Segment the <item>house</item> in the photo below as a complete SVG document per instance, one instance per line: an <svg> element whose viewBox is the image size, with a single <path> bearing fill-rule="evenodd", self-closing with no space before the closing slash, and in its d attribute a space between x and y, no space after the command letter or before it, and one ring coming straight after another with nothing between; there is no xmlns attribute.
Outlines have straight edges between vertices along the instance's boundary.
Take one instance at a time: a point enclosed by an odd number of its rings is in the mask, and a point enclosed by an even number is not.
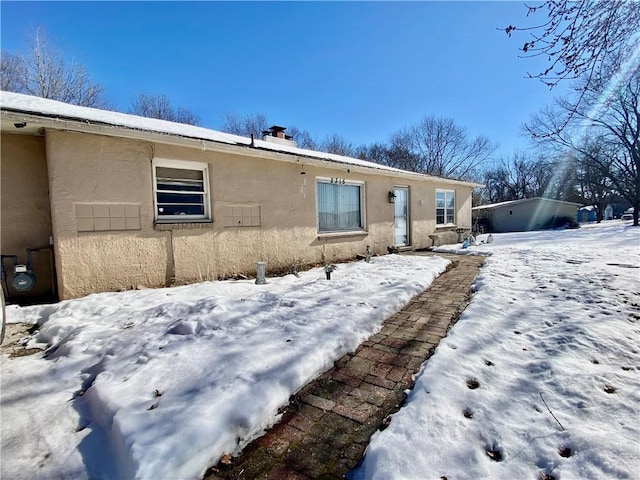
<svg viewBox="0 0 640 480"><path fill-rule="evenodd" d="M368 245L374 254L385 254L389 246L413 249L431 246L430 234L456 237L455 228L471 228L471 193L476 184L418 174L352 158L297 148L280 127L273 127L262 139L246 138L199 127L76 106L20 94L1 92L1 248L5 290L10 300L23 302L46 295L64 300L97 292L190 283L256 272L256 262L266 261L268 272L288 272L296 266L336 262L364 254Z"/></svg>
<svg viewBox="0 0 640 480"><path fill-rule="evenodd" d="M537 197L528 199L523 199L473 207L472 212L474 231L490 232L494 233L528 231L552 227L564 219L568 222L575 222L577 210L581 205L576 203Z"/></svg>
<svg viewBox="0 0 640 480"><path fill-rule="evenodd" d="M612 219L617 219L621 218L625 211L632 207L632 204L626 199L615 193L611 193L605 212L605 219L609 220Z"/></svg>
<svg viewBox="0 0 640 480"><path fill-rule="evenodd" d="M609 202L606 207L604 213L604 220L612 220L614 217L614 211L612 206Z"/></svg>

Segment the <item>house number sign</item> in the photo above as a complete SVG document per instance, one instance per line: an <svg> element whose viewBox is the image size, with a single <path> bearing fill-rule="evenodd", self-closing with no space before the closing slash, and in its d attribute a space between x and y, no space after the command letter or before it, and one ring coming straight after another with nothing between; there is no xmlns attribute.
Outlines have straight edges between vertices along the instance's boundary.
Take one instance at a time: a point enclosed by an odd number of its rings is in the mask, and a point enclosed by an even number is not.
<svg viewBox="0 0 640 480"><path fill-rule="evenodd" d="M346 184L346 179L336 178L331 177L331 183L334 184L339 184L343 185Z"/></svg>

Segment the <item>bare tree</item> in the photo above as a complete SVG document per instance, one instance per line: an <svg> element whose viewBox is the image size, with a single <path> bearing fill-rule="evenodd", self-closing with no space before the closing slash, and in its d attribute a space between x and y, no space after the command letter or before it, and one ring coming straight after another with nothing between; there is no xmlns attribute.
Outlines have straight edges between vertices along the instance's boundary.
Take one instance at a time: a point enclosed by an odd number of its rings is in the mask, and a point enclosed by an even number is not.
<svg viewBox="0 0 640 480"><path fill-rule="evenodd" d="M465 129L459 126L450 118L438 118L427 116L416 124L399 131L391 136L387 148L385 163L394 167L431 175L451 178L468 179L477 178L479 167L489 160L497 147L488 138L480 136L471 139Z"/></svg>
<svg viewBox="0 0 640 480"><path fill-rule="evenodd" d="M200 120L198 116L190 110L183 107L173 107L167 96L162 94L156 95L141 92L133 101L129 109L129 113L145 117L165 120L180 123L195 125L200 125Z"/></svg>
<svg viewBox="0 0 640 480"><path fill-rule="evenodd" d="M321 143L318 148L319 151L350 157L354 157L357 156L357 147L339 134L334 133L327 136Z"/></svg>
<svg viewBox="0 0 640 480"><path fill-rule="evenodd" d="M557 159L550 159L540 155L538 158L530 161L529 166L530 178L528 198L533 197L541 197L562 200L567 200L565 193L567 189L567 182L570 181L572 172L568 165Z"/></svg>
<svg viewBox="0 0 640 480"><path fill-rule="evenodd" d="M563 200L575 200L574 192L573 169L560 160L548 159L543 156L534 158L520 152L515 152L509 157L503 157L498 164L485 170L483 181L485 187L482 192L483 202L490 203L496 203L527 198L542 197Z"/></svg>
<svg viewBox="0 0 640 480"><path fill-rule="evenodd" d="M228 133L242 136L249 137L253 134L257 138L261 138L263 132L269 128L269 124L266 115L258 112L242 116L232 112L225 112L221 130Z"/></svg>
<svg viewBox="0 0 640 480"><path fill-rule="evenodd" d="M414 147L414 141L410 129L406 128L391 135L387 147L387 158L385 164L397 168L418 172L426 173L423 168L419 153Z"/></svg>
<svg viewBox="0 0 640 480"><path fill-rule="evenodd" d="M503 159L500 165L485 170L484 175L483 182L486 186L482 189L481 204L491 204L514 200L518 199L523 197L518 190L519 182L515 181L512 171Z"/></svg>
<svg viewBox="0 0 640 480"><path fill-rule="evenodd" d="M606 142L600 141L597 138L593 140L587 140L587 144L580 151L574 152L574 164L576 167L576 178L581 198L584 204L593 206L596 214L596 220L598 224L602 221L605 209L612 196L613 186L610 178L612 173L609 171L610 161L610 154L605 150L606 146Z"/></svg>
<svg viewBox="0 0 640 480"><path fill-rule="evenodd" d="M1 65L2 89L65 102L77 105L93 107L109 107L108 102L104 99L102 86L92 82L83 65L73 59L67 60L61 49L54 44L49 42L43 30L37 28L31 35L29 39L28 52L24 55L15 55L3 52Z"/></svg>
<svg viewBox="0 0 640 480"><path fill-rule="evenodd" d="M3 51L1 55L0 78L1 90L20 93L20 86L22 82L22 79L26 77L25 65L21 57Z"/></svg>
<svg viewBox="0 0 640 480"><path fill-rule="evenodd" d="M291 126L286 129L296 143L298 147L305 149L312 150L318 150L319 146L318 141L313 137L309 131L300 128L294 125Z"/></svg>
<svg viewBox="0 0 640 480"><path fill-rule="evenodd" d="M636 64L633 70L612 75L608 73L604 74L602 79L591 80L589 88L584 89L583 101L577 107L573 101L565 99L558 99L553 107L548 107L532 117L528 127L541 141L554 143L562 148L568 148L591 159L602 171L606 171L616 191L634 206L634 225L638 225L638 212L640 208L640 65ZM598 143L608 155L592 155L590 138L598 138ZM605 81L613 77L613 82Z"/></svg>
<svg viewBox="0 0 640 480"><path fill-rule="evenodd" d="M492 168L485 170L483 183L485 183L484 196L488 203L497 203L507 201L517 200L535 196L532 191L532 175L531 160L523 154L519 152L515 152L511 157L501 159L498 165Z"/></svg>
<svg viewBox="0 0 640 480"><path fill-rule="evenodd" d="M300 148L331 153L348 156L354 156L358 153L356 147L344 138L337 134L328 135L323 141L319 142L309 131L293 125L287 128L287 133L296 144ZM232 112L225 112L221 130L226 132L248 137L252 134L257 138L261 138L263 132L267 131L272 124L264 113L257 112L252 114L239 115Z"/></svg>
<svg viewBox="0 0 640 480"><path fill-rule="evenodd" d="M571 157L564 153L555 156L548 152L544 152L537 157L532 166L534 180L533 196L578 203L584 203L578 189L578 183L576 179L577 173L577 168Z"/></svg>
<svg viewBox="0 0 640 480"><path fill-rule="evenodd" d="M535 26L525 27L509 26L503 29L510 37L514 31L529 31L532 37L522 45L521 50L525 57L542 57L548 59L548 66L542 71L530 76L541 80L550 87L556 86L560 81L586 76L588 80L602 76L602 68L611 62L612 57L617 56L622 49L631 48L638 45L637 35L640 30L640 3L635 1L615 0L548 0L537 6L527 6L529 15L533 15L541 11L546 11L547 20Z"/></svg>
<svg viewBox="0 0 640 480"><path fill-rule="evenodd" d="M389 157L389 151L388 146L379 142L375 142L369 145L363 145L358 148L357 158L368 161L385 165L392 166Z"/></svg>
<svg viewBox="0 0 640 480"><path fill-rule="evenodd" d="M540 57L547 59L547 65L544 70L529 76L540 80L551 88L555 87L560 81L582 79L577 88L578 94L573 101L572 108L578 109L594 81L610 80L605 76L611 73L611 64L621 67L626 63L637 64L640 52L640 2L621 0L547 0L540 5L528 7L528 15L534 15L541 11L546 11L546 21L534 26L524 27L509 26L503 29L509 36L518 31L530 31L530 39L524 43L521 49L525 58ZM565 128L574 115L569 115L564 122L557 125L558 130Z"/></svg>
<svg viewBox="0 0 640 480"><path fill-rule="evenodd" d="M403 130L390 136L388 143L375 142L369 145L363 145L357 148L357 157L364 160L389 166L391 167L404 169L412 171L418 171L419 167L419 160L415 154L410 151L410 138Z"/></svg>

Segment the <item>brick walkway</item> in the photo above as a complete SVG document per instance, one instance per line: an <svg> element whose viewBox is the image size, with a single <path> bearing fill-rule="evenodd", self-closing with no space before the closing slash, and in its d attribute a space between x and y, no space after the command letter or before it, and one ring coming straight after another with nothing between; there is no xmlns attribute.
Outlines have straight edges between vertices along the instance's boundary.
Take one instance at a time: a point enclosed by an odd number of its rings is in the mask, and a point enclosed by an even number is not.
<svg viewBox="0 0 640 480"><path fill-rule="evenodd" d="M360 460L372 434L387 424L391 415L399 409L405 397L404 391L412 387L412 378L469 303L471 286L483 261L484 257L437 254L453 260L450 269L438 277L426 291L412 299L406 307L385 322L381 331L360 345L356 351L338 360L332 368L298 392L284 412L281 422L273 427L263 436L248 445L240 456L227 465L221 463L207 473L204 479L317 480L342 479ZM412 254L429 256L426 252Z"/></svg>

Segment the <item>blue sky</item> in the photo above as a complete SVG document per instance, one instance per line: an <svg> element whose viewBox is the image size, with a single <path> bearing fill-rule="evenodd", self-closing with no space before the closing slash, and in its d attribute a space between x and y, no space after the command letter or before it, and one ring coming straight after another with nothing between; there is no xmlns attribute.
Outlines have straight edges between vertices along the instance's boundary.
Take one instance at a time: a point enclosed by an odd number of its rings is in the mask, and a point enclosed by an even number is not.
<svg viewBox="0 0 640 480"><path fill-rule="evenodd" d="M355 144L386 140L391 133L428 115L449 116L473 135L485 135L500 144L500 155L528 147L528 140L521 134L521 125L534 112L560 94L525 76L544 67L539 59L520 59L518 49L527 37L508 38L498 27L532 24L523 2L48 2L1 2L1 49L16 54L25 49L27 34L35 27L44 27L50 39L63 46L85 65L93 80L102 84L107 97L117 109L125 111L139 91L167 95L175 106L184 106L199 115L203 126L215 129L221 125L224 112L246 113L263 112L274 124L297 126L308 130L319 139L336 132Z"/></svg>

